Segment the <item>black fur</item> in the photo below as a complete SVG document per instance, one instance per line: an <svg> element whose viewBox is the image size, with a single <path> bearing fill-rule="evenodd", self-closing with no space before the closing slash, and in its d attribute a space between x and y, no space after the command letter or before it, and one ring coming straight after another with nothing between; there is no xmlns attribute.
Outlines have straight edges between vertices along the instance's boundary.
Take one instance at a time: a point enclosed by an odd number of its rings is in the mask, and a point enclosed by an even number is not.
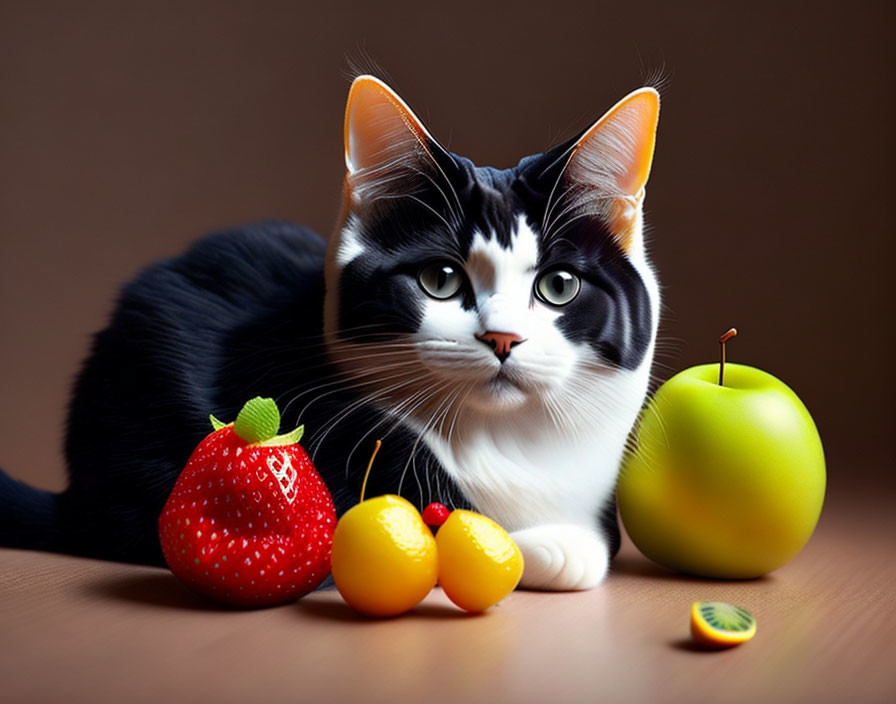
<svg viewBox="0 0 896 704"><path fill-rule="evenodd" d="M324 241L303 227L275 221L208 236L182 256L152 265L124 288L109 326L97 335L91 353L75 385L66 438L69 488L58 496L28 487L0 473L0 545L52 550L124 561L162 564L156 521L170 490L196 444L211 431L208 414L231 421L246 400L257 395L274 397L282 409L284 429L303 421L308 431L302 444L315 450L314 461L332 494L340 515L358 500L363 466L375 440L373 436L360 447L349 468L345 452L383 417L370 406L361 405L323 437L329 421L357 398L337 385L309 406L315 386L341 378L325 355L322 334ZM520 212L538 233L547 201L560 172L569 143L505 171L478 167L433 145L438 164L459 197L458 221L451 221L444 194L432 187L421 190L418 199L378 208L376 217L365 220L361 234L369 252L343 269L340 282L340 329L377 325L377 333L413 332L421 321L416 277L424 262L442 257L462 263L477 231L507 246ZM559 321L569 339L588 341L608 362L632 369L643 359L650 337L650 313L645 285L598 218L585 218L565 233L559 244L542 251L541 268L560 261L580 274L584 288ZM438 499L452 506L469 506L422 442L414 460L433 483L405 482L403 494L419 507ZM395 492L416 436L399 428L392 432L379 457L367 491L371 494ZM597 518L610 539L613 553L619 546L614 507ZM464 306L475 307L472 291L464 291ZM433 497L436 474L441 492Z"/></svg>
<svg viewBox="0 0 896 704"><path fill-rule="evenodd" d="M256 395L275 397L283 412L283 428L297 426L299 410L315 395L301 392L340 376L328 365L321 339L324 242L309 230L285 223L269 223L212 235L200 241L183 256L153 265L124 288L110 325L96 336L91 354L75 385L65 446L70 485L60 496L38 492L0 473L0 544L151 564L163 564L157 533L157 517L192 450L211 430L208 414L231 421L246 400ZM347 476L345 451L381 416L365 406L334 427L313 458L330 490L340 515L358 500L363 466L376 438L361 447ZM396 429L379 455L368 489L371 494L393 493L415 437ZM339 390L307 408L301 419L308 431L302 444L311 448L328 421L355 398ZM405 481L403 494L418 506L430 500L427 487ZM441 499L450 505L467 506L446 476L440 476ZM428 465L430 477L441 470L423 447L417 446L416 465Z"/></svg>

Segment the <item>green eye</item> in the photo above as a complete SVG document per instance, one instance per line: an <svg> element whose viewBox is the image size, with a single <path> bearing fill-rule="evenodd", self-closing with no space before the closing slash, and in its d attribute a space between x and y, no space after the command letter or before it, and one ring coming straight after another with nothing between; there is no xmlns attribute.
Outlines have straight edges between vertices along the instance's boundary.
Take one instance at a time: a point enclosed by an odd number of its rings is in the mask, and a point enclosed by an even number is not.
<svg viewBox="0 0 896 704"><path fill-rule="evenodd" d="M561 269L555 269L544 274L536 281L535 290L536 297L540 300L551 305L558 306L566 305L574 299L580 291L581 285L580 279L576 275Z"/></svg>
<svg viewBox="0 0 896 704"><path fill-rule="evenodd" d="M442 300L451 298L459 292L464 282L464 276L456 266L449 262L436 262L425 266L421 271L418 277L418 283L425 293L433 298Z"/></svg>

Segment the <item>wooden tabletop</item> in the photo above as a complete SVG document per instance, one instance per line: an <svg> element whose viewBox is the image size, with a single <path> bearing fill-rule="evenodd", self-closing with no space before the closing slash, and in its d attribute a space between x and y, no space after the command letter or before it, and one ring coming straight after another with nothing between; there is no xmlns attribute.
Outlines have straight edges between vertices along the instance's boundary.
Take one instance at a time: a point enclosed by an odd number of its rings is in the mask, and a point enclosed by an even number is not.
<svg viewBox="0 0 896 704"><path fill-rule="evenodd" d="M894 520L891 498L870 489L844 497L829 496L817 531L803 553L771 575L744 583L704 580L675 575L646 561L627 540L608 580L597 590L579 593L516 592L484 615L467 616L436 590L410 614L383 622L355 616L335 591L317 592L292 605L240 613L204 604L164 570L0 549L0 702L274 702L491 702L759 702L896 701ZM758 635L745 645L722 652L699 651L689 642L688 609L693 600L721 600L743 605L758 618Z"/></svg>

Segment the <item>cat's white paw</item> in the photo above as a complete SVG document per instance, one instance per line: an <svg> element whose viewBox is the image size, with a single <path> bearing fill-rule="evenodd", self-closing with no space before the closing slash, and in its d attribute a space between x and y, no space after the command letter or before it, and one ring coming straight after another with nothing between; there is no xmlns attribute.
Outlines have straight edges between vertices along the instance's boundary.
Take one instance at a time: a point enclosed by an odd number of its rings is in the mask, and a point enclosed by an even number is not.
<svg viewBox="0 0 896 704"><path fill-rule="evenodd" d="M606 543L596 531L581 526L569 524L548 524L513 532L511 536L520 548L524 558L524 571L520 585L525 588L548 590L583 590L595 587L605 578L608 569L609 555Z"/></svg>

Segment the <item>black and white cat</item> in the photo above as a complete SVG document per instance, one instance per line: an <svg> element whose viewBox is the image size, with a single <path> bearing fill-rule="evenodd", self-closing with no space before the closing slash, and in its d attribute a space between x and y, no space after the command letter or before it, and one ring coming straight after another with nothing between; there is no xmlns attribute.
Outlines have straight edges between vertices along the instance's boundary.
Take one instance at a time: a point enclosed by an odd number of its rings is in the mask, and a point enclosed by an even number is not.
<svg viewBox="0 0 896 704"><path fill-rule="evenodd" d="M642 204L654 146L659 107L657 91L646 87L627 96L579 137L504 171L478 166L443 149L396 94L375 77L360 76L350 89L345 124L346 179L343 210L328 249L316 234L288 223L266 223L206 237L181 257L154 264L124 288L112 320L98 335L72 396L66 442L70 487L60 495L39 491L0 473L0 544L161 564L156 523L162 505L193 447L208 431L208 414L231 420L246 399L256 395L275 397L283 412L284 427L304 423L306 444L341 514L357 501L364 463L376 438L385 439L367 494L399 492L421 508L431 501L475 508L509 529L525 557L524 587L585 590L601 582L619 542L613 490L626 441L647 392L659 314L659 286L643 250Z"/></svg>

